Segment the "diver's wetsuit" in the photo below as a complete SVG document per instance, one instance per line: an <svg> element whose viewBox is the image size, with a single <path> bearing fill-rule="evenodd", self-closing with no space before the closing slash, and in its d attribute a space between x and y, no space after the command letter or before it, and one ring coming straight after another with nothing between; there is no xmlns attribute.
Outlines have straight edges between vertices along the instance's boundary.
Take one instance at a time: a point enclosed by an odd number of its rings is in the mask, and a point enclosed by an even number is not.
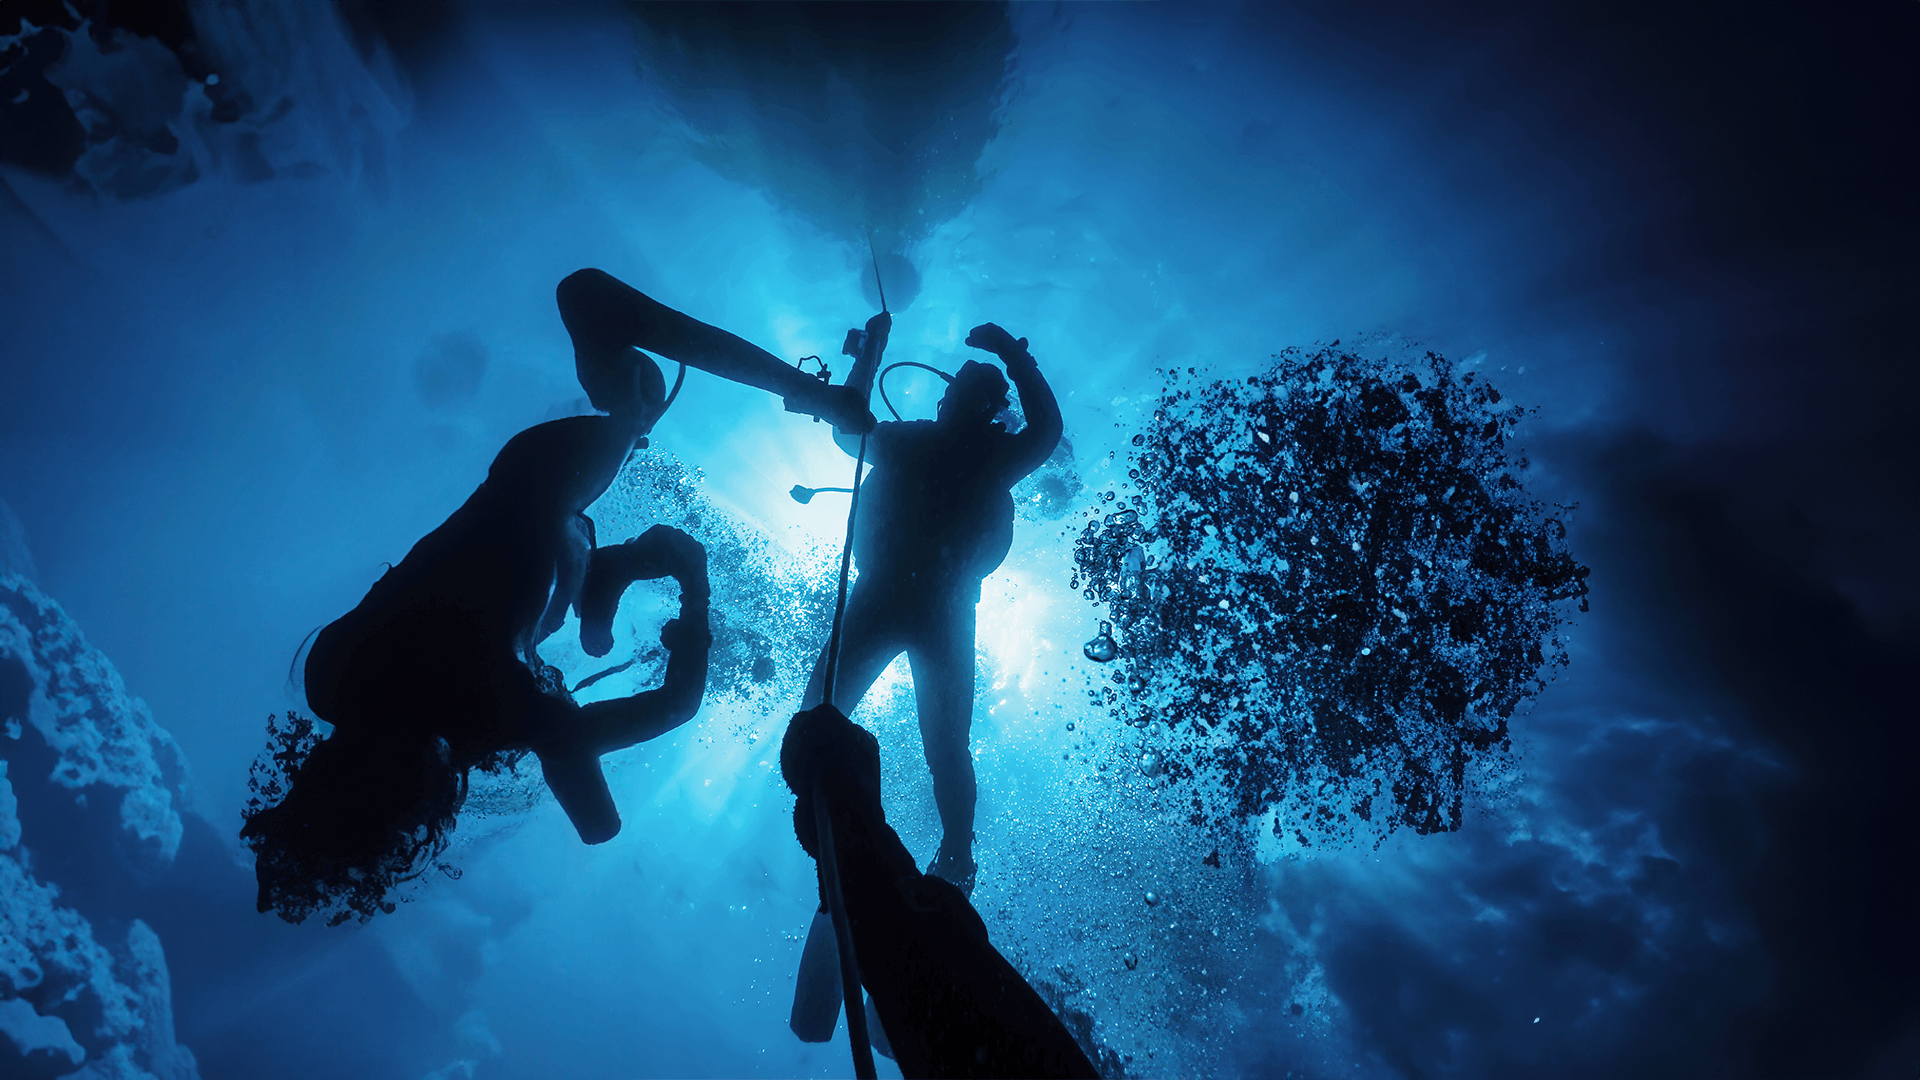
<svg viewBox="0 0 1920 1080"><path fill-rule="evenodd" d="M1047 461L1062 436L1062 420L1056 398L1023 346L1000 350L1026 415L1027 427L1011 435L998 423L957 418L878 424L867 439L866 458L873 468L863 484L853 549L859 574L848 596L833 703L849 715L881 673L904 649L911 665L921 730L944 833L940 856L941 870L963 878L971 873L971 844L977 791L969 743L974 690L975 611L983 578L998 568L1010 550L1015 512L1010 488ZM804 700L820 701L826 657L823 649ZM837 433L837 442L850 453L858 453L858 437Z"/></svg>
<svg viewBox="0 0 1920 1080"><path fill-rule="evenodd" d="M704 550L684 533L658 526L625 545L595 549L585 509L602 494L664 409L665 385L659 368L635 346L647 345L737 381L783 393L791 403L861 427L872 419L850 394L831 394L778 359L730 335L667 309L600 270L570 274L555 291L560 313L574 344L577 376L593 405L610 415L574 417L534 426L508 441L469 500L376 583L357 607L319 632L305 667L310 708L348 741L446 739L452 765L463 771L502 751L530 749L538 755L549 786L587 843L605 841L620 825L598 761L599 755L656 737L694 717L703 696L711 641ZM540 662L534 647L558 628L569 605L579 610L590 653L603 654L619 595L633 579L674 575L682 586L681 616L661 632L670 655L662 687L626 698L577 706Z"/></svg>
<svg viewBox="0 0 1920 1080"><path fill-rule="evenodd" d="M1093 1064L1037 993L990 943L984 922L955 885L918 871L911 855L886 821L880 798L880 761L877 741L829 705L796 716L782 744L782 776L799 797L795 813L796 834L809 853L819 858L813 801L817 790L826 801L834 838L835 858L863 986L871 996L893 1056L905 1077L1097 1077Z"/></svg>
<svg viewBox="0 0 1920 1080"><path fill-rule="evenodd" d="M531 749L538 755L549 786L587 843L602 842L617 833L620 823L599 764L599 755L656 737L694 717L703 696L711 641L704 556L696 541L660 526L641 537L682 582L681 614L661 634L671 653L662 687L629 697L576 706L563 689L543 684L533 665L549 608L566 606L583 575L582 510L603 492L632 447L632 424L608 415L554 420L519 433L497 455L487 479L447 521L423 538L373 586L359 605L318 634L306 663L306 692L312 711L350 739L358 734L447 740L453 766L463 771L502 751ZM629 560L629 545L594 551L594 557Z"/></svg>

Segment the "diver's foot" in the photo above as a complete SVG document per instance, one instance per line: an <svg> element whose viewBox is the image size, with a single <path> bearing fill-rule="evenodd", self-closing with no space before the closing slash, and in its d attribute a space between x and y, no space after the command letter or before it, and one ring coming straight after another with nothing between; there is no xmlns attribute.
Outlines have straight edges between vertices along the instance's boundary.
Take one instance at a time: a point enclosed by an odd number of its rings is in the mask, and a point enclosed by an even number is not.
<svg viewBox="0 0 1920 1080"><path fill-rule="evenodd" d="M849 386L838 386L822 383L815 389L810 388L805 395L797 394L783 399L786 411L807 414L829 422L840 432L856 435L870 432L876 425L876 420L868 405L866 397L856 388Z"/></svg>
<svg viewBox="0 0 1920 1080"><path fill-rule="evenodd" d="M950 848L943 844L926 870L927 874L939 877L953 884L970 897L976 883L978 867L969 849Z"/></svg>

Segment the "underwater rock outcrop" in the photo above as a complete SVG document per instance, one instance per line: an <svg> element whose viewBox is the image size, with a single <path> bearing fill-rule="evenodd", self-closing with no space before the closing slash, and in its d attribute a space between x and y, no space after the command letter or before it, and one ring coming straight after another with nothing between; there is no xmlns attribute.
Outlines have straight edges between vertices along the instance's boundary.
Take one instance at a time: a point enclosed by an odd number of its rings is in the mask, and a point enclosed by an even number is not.
<svg viewBox="0 0 1920 1080"><path fill-rule="evenodd" d="M335 5L191 4L172 1L116 4L35 0L0 9L0 160L64 181L76 189L123 199L153 197L217 174L247 183L334 173L352 177L385 168L392 136L409 120L410 97L385 51L358 49Z"/></svg>
<svg viewBox="0 0 1920 1080"><path fill-rule="evenodd" d="M1565 549L1566 530L1522 486L1527 460L1509 455L1507 444L1523 412L1484 381L1432 353L1414 360L1381 343L1343 350L1338 343L1314 351L1288 350L1251 378L1206 382L1190 368L1169 372L1152 424L1132 439L1131 495L1108 489L1077 543L1075 586L1112 616L1086 648L1089 659L1118 662L1093 700L1121 720L1166 732L1162 750L1147 750L1140 768L1191 784L1191 821L1254 819L1275 810L1274 832L1301 845L1406 826L1423 833L1458 829L1471 772L1510 752L1509 719L1544 686L1542 671L1567 663L1561 601L1585 598L1587 572Z"/></svg>
<svg viewBox="0 0 1920 1080"><path fill-rule="evenodd" d="M168 969L159 934L126 909L127 883L153 879L165 871L180 849L187 770L179 748L138 698L130 697L113 665L88 643L63 610L19 573L0 573L0 843L0 1036L0 1072L8 1076L185 1080L199 1076L193 1053L175 1041Z"/></svg>

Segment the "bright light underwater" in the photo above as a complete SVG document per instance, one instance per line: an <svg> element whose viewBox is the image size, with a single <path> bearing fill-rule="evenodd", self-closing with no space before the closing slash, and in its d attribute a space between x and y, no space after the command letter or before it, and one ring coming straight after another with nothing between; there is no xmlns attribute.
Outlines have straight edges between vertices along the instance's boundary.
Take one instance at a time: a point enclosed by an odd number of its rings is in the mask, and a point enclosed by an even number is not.
<svg viewBox="0 0 1920 1080"><path fill-rule="evenodd" d="M884 815L917 866L957 884L992 942L1103 1076L1910 1075L1920 1050L1896 822L1913 628L1902 484L1913 389L1898 334L1914 257L1888 222L1914 170L1893 105L1913 78L1843 55L1912 45L1914 14L1767 9L1720 55L1725 12L1232 6L30 2L0 13L0 736L0 1076L41 1078L839 1076L854 1070L845 1017L826 1043L795 1037L795 992L823 887L781 755L841 612L852 720L878 739ZM857 515L848 522L858 442L830 389L875 379ZM705 668L697 713L666 705L697 654ZM370 746L403 748L363 773L340 763ZM588 807L596 756L616 817Z"/></svg>

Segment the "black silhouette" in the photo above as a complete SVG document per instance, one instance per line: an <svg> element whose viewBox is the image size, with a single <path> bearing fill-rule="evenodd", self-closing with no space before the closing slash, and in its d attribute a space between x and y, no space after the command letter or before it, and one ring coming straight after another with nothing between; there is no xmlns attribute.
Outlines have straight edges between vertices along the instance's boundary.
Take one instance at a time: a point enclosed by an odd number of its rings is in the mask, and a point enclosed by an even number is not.
<svg viewBox="0 0 1920 1080"><path fill-rule="evenodd" d="M991 943L984 923L958 887L943 878L918 872L914 858L886 821L880 794L880 760L877 740L829 704L796 715L782 743L782 777L796 794L795 829L803 848L820 859L814 800L817 792L827 805L840 888L851 926L860 977L883 1028L873 1038L888 1047L905 1077L1096 1077L1098 1072L1062 1022Z"/></svg>
<svg viewBox="0 0 1920 1080"><path fill-rule="evenodd" d="M289 785L284 799L251 810L242 835L256 853L260 907L294 921L338 901L363 918L386 908L385 893L444 848L472 768L499 769L532 751L549 787L587 844L610 840L621 825L599 764L600 755L657 737L694 717L704 693L710 644L705 551L685 533L660 525L621 546L595 548L593 523L584 515L666 408L667 396L660 367L633 346L644 329L684 360L752 385L785 391L792 405L816 407L853 426L872 419L847 393L836 393L746 343L662 307L598 270L585 270L568 277L558 288L559 308L575 344L577 374L592 403L608 415L573 417L534 426L508 441L475 494L383 576L355 609L321 630L306 661L306 690L313 713L335 727L329 738L275 731ZM681 612L660 634L670 654L662 687L630 697L578 706L534 649L559 628L570 605L581 615L583 647L604 656L619 596L633 580L671 576L681 585Z"/></svg>
<svg viewBox="0 0 1920 1080"><path fill-rule="evenodd" d="M602 271L588 268L569 276L560 285L561 311L579 354L615 359L639 348L782 397L788 410L833 421L837 428L857 432L871 428L874 419L865 404L866 397L849 386L831 386L734 335L669 308ZM608 409L602 402L603 395L625 392L617 384L623 376L615 364L603 363L579 367L580 381L597 408Z"/></svg>
<svg viewBox="0 0 1920 1080"><path fill-rule="evenodd" d="M975 614L982 579L1000 565L1011 547L1014 511L1010 488L1047 461L1063 433L1061 415L1053 394L1022 340L991 323L974 328L966 343L999 356L1018 390L1028 426L1011 435L996 419L1008 406L1007 382L993 366L971 360L961 367L938 406L938 420L879 423L866 438L865 454L874 469L863 484L853 550L859 574L847 601L833 704L849 714L889 663L904 650L912 667L920 724L945 838L930 870L970 891L975 873L972 846L976 785L970 749L974 680ZM864 341L851 334L848 347L861 346L848 384L864 397L870 391L892 321L884 314L870 320ZM813 674L806 701L820 700L826 657L823 652ZM842 429L835 438L850 453L859 453L859 436Z"/></svg>

